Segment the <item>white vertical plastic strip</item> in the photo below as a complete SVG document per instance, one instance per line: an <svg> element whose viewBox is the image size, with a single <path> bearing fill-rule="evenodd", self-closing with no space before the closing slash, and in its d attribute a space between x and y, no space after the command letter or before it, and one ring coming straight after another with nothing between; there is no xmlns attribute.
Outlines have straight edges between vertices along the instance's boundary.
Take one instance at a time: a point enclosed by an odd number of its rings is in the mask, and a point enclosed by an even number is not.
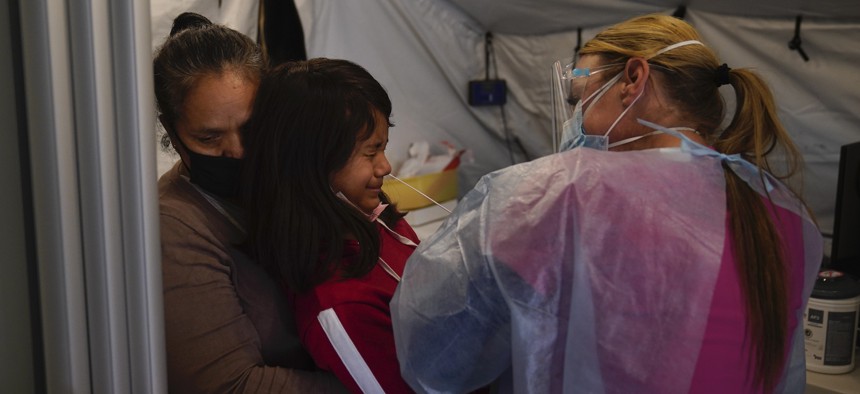
<svg viewBox="0 0 860 394"><path fill-rule="evenodd" d="M154 114L151 78L151 56L148 45L149 8L127 1L108 4L108 0L90 0L91 34L89 38L93 43L92 64L76 64L76 68L90 67L98 77L95 86L98 126L93 137L97 140L92 155L100 160L94 173L101 181L91 195L100 197L101 210L93 210L92 217L86 215L83 219L104 225L105 232L93 244L103 241L104 254L87 260L88 294L104 295L103 309L98 308L97 300L88 306L90 310L91 337L105 338L103 342L91 343L91 368L105 373L92 376L95 391L157 392L166 390L162 312L160 257L158 232L157 199L155 188L143 185L155 185L153 132ZM106 335L97 337L92 328L106 328ZM81 143L79 149L80 157L91 147ZM80 128L79 134L87 133L90 129Z"/></svg>
<svg viewBox="0 0 860 394"><path fill-rule="evenodd" d="M68 9L69 32L73 77L73 88L80 196L81 223L86 283L88 332L90 337L90 358L91 370L100 372L91 376L93 392L124 392L129 386L129 374L123 264L122 255L122 225L119 213L120 208L116 150L113 75L110 47L109 22L106 5L96 1L79 1Z"/></svg>
<svg viewBox="0 0 860 394"><path fill-rule="evenodd" d="M39 278L41 325L46 386L48 392L91 392L82 249L79 209L71 71L66 4L62 1L32 0L20 2L20 13L28 128L33 190L33 209Z"/></svg>
<svg viewBox="0 0 860 394"><path fill-rule="evenodd" d="M26 89L32 166L36 238L38 257L46 384L48 392L167 392L161 290L160 253L155 168L154 114L149 27L150 9L147 1L85 0L67 8L66 1L38 0L21 4Z"/></svg>
<svg viewBox="0 0 860 394"><path fill-rule="evenodd" d="M132 392L157 393L167 392L166 360L164 336L161 261L156 170L155 117L155 98L152 83L151 13L149 1L126 0L120 3L111 1L112 38L115 70L115 85L117 112L118 152L121 175L119 181L122 197L122 214L128 314Z"/></svg>

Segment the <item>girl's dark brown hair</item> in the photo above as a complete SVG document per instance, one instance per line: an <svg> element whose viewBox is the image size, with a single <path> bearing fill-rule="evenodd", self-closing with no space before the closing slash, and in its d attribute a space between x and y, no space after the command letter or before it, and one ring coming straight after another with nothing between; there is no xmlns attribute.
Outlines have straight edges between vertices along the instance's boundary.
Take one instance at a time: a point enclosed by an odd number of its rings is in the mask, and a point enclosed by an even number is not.
<svg viewBox="0 0 860 394"><path fill-rule="evenodd" d="M385 90L364 68L345 60L318 58L281 65L262 80L247 128L243 199L248 221L248 244L251 253L261 265L282 278L293 291L303 292L335 275L346 277L359 277L369 273L379 257L380 241L376 226L353 207L336 197L330 185L331 176L346 165L356 145L371 136L379 115L388 122L391 114L391 102ZM342 263L344 238L354 237L361 246L357 261ZM391 226L403 216L391 205L380 218ZM383 192L379 194L383 202L390 202Z"/></svg>

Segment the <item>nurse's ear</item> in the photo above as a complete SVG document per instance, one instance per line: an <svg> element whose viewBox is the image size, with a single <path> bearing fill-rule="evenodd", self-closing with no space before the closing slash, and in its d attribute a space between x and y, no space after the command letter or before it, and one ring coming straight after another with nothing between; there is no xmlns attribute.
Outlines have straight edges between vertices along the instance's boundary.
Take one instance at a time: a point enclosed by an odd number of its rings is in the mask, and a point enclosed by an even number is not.
<svg viewBox="0 0 860 394"><path fill-rule="evenodd" d="M623 73L622 81L622 104L626 107L632 104L637 97L642 93L646 86L649 79L650 71L650 65L645 58L634 57L627 60Z"/></svg>

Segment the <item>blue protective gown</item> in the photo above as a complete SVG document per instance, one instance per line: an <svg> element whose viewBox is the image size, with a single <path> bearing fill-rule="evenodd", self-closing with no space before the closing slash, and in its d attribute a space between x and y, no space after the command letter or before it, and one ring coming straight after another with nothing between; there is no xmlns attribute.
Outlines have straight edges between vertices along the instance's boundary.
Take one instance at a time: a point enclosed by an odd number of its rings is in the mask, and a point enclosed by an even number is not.
<svg viewBox="0 0 860 394"><path fill-rule="evenodd" d="M693 143L678 147L629 152L605 152L589 149L576 149L500 170L483 177L436 233L422 243L409 260L391 306L395 338L402 374L414 389L425 392L466 392L502 378L502 388L520 393L572 392L689 392L702 342L726 238L726 199L723 160L763 196L767 188L774 204L800 217L803 248L795 260L800 262L802 307L790 311L800 323L822 257L821 235L799 199L769 175L765 185L750 163L717 154ZM789 355L779 391L802 392L806 383L801 323L790 334Z"/></svg>

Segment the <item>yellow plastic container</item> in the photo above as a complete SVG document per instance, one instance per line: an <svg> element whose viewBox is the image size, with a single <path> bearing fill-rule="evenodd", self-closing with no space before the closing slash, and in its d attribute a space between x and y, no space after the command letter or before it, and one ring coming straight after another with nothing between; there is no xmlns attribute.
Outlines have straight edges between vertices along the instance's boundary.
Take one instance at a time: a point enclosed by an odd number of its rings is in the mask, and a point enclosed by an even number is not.
<svg viewBox="0 0 860 394"><path fill-rule="evenodd" d="M402 178L403 181L421 191L440 203L446 201L456 198L458 193L456 169L406 178ZM407 211L422 208L433 204L432 202L407 186L392 178L385 178L382 189L393 202L397 204L397 208L402 211Z"/></svg>

